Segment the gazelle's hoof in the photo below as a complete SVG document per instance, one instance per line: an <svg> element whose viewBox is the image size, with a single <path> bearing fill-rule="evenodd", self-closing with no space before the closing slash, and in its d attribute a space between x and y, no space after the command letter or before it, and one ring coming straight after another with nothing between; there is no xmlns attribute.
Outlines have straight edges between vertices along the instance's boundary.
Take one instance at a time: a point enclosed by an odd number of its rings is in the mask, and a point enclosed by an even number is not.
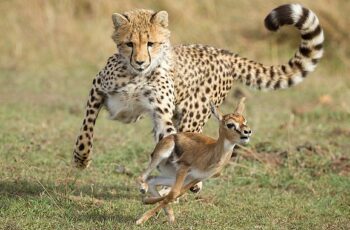
<svg viewBox="0 0 350 230"><path fill-rule="evenodd" d="M148 184L147 183L140 180L139 181L139 189L140 193L145 194L147 193L148 189Z"/></svg>
<svg viewBox="0 0 350 230"><path fill-rule="evenodd" d="M202 182L200 182L196 184L190 188L190 191L193 193L199 193L202 189L203 185Z"/></svg>
<svg viewBox="0 0 350 230"><path fill-rule="evenodd" d="M168 222L171 224L175 223L175 216L173 215L168 217Z"/></svg>
<svg viewBox="0 0 350 230"><path fill-rule="evenodd" d="M194 185L194 186L190 188L190 191L193 193L198 193L201 189L198 185Z"/></svg>
<svg viewBox="0 0 350 230"><path fill-rule="evenodd" d="M141 219L143 218L141 218L136 221L136 225L140 225L144 223L145 222Z"/></svg>

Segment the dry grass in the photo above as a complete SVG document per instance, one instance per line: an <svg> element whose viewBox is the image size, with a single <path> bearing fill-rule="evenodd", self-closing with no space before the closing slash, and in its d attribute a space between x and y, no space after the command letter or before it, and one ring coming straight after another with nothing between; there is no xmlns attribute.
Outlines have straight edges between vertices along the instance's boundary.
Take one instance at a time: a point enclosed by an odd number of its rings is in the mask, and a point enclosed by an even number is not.
<svg viewBox="0 0 350 230"><path fill-rule="evenodd" d="M0 6L1 17L0 28L3 32L0 43L0 49L2 53L0 61L2 68L15 69L40 68L41 65L59 64L63 67L70 66L78 61L85 61L99 66L103 64L107 56L116 51L110 36L112 32L111 13L138 8L148 8L158 10L164 9L169 11L173 43L202 43L230 49L252 58L268 62L277 63L280 59L285 60L292 54L284 50L294 49L299 39L286 38L292 34L285 30L281 33L271 35L263 26L263 19L272 8L284 2L280 0L268 1L223 1L205 0L197 3L182 0L178 1L116 1L108 0L104 1L84 0L71 1L69 0L55 1L35 0L27 1L16 0L12 1L1 1ZM341 0L336 1L324 0L316 1L306 0L302 3L314 10L319 16L325 30L327 50L326 56L337 69L349 64L349 42L348 21L345 16L350 9L350 2Z"/></svg>

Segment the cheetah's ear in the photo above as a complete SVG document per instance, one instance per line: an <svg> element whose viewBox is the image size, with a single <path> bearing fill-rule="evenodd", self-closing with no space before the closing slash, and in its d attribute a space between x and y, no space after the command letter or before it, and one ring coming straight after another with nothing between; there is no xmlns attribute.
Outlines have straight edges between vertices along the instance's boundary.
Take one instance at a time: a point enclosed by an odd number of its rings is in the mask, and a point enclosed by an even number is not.
<svg viewBox="0 0 350 230"><path fill-rule="evenodd" d="M151 19L151 23L155 23L160 25L164 27L168 27L168 13L165 11L159 11L152 15Z"/></svg>
<svg viewBox="0 0 350 230"><path fill-rule="evenodd" d="M220 112L212 101L210 103L210 108L213 115L220 121L222 120L222 116L221 112Z"/></svg>
<svg viewBox="0 0 350 230"><path fill-rule="evenodd" d="M125 24L130 22L129 21L129 20L127 16L125 15L120 14L116 13L115 13L113 14L112 15L112 19L114 26L116 29L120 27L120 26Z"/></svg>
<svg viewBox="0 0 350 230"><path fill-rule="evenodd" d="M242 97L239 102L235 110L235 113L239 114L243 114L245 107L245 99L247 98L243 97Z"/></svg>

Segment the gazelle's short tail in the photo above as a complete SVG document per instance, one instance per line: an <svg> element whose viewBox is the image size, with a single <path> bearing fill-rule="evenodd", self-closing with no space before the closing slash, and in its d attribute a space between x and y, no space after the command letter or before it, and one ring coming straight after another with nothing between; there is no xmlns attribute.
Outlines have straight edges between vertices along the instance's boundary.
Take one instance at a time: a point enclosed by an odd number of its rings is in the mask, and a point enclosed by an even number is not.
<svg viewBox="0 0 350 230"><path fill-rule="evenodd" d="M271 89L286 88L298 84L306 77L308 73L314 71L314 70L323 54L323 49L324 35L317 16L310 10L298 4L287 4L278 7L271 11L265 19L265 24L266 28L272 31L277 31L281 25L293 25L301 32L301 44L293 57L289 60L288 64L273 66L266 66L256 63L254 63L252 67L252 62L247 60L243 62L243 66L247 66L250 68L255 69L255 73L247 78L243 75L241 79L242 82L255 88L262 89Z"/></svg>

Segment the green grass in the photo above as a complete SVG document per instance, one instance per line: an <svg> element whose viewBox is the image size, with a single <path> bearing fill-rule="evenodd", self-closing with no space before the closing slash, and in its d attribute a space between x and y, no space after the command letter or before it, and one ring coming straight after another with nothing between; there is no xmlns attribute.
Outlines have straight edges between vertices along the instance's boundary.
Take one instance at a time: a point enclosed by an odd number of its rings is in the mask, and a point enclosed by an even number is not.
<svg viewBox="0 0 350 230"><path fill-rule="evenodd" d="M82 63L51 78L48 74L55 69L39 72L1 71L0 142L0 222L3 229L215 229L348 229L350 225L350 182L349 141L350 125L348 81L340 76L330 79L317 73L299 86L288 90L264 93L242 88L247 95L247 118L254 132L252 142L238 153L239 158L224 170L223 176L206 182L203 192L197 195L189 194L182 198L179 204L173 204L178 222L169 226L163 213L139 228L134 225L137 218L150 207L141 204L135 178L147 164L148 156L154 145L151 133L151 122L147 119L132 125L126 125L104 119L106 113L102 112L97 123L92 167L82 172L70 169L70 163L72 148L82 120L83 109L91 78L98 69ZM216 136L216 122L210 121L204 132ZM229 112L234 100L231 94L223 106L223 110ZM115 168L121 165L130 171L126 174L120 173ZM326 94L331 98L331 102L320 102L320 98ZM75 91L70 88L78 85ZM292 111L298 111L294 116Z"/></svg>
<svg viewBox="0 0 350 230"><path fill-rule="evenodd" d="M70 168L73 146L83 118L84 108L92 78L104 64L108 56L115 52L115 46L110 38L112 32L111 13L138 8L165 9L169 12L173 43L203 43L229 49L246 57L270 64L282 63L292 55L299 40L295 31L284 29L277 33L268 33L261 22L268 11L285 1L281 0L265 1L222 1L218 4L212 0L195 1L145 0L115 1L111 0L51 1L31 0L29 8L26 0L0 1L0 28L2 32L0 43L0 229L350 229L350 121L349 34L346 16L350 8L350 1L303 0L303 4L312 9L318 14L326 35L325 56L316 71L300 85L284 91L260 92L236 85L248 97L246 116L253 131L251 143L238 151L238 155L224 171L222 176L205 182L203 191L199 194L187 194L174 206L177 222L169 226L163 213L151 219L142 227L135 226L135 222L150 206L142 205L135 179L148 163L148 156L154 145L149 117L131 126L107 120L106 112L102 111L96 125L93 159L91 167L83 172ZM221 108L225 112L230 112L236 100L234 88ZM217 124L211 120L205 127L205 133L216 137ZM121 173L116 168L127 168L127 173Z"/></svg>

